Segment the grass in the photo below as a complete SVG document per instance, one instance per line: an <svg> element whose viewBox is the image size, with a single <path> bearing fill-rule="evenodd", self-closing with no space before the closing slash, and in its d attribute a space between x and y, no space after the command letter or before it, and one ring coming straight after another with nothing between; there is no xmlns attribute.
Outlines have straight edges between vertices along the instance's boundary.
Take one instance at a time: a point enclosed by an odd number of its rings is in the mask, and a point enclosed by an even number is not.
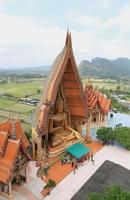
<svg viewBox="0 0 130 200"><path fill-rule="evenodd" d="M37 90L39 89L42 90L43 88L43 81L39 80L35 81L27 83L12 83L0 84L0 93L6 93L14 96L17 97L21 98L22 97L30 96L36 94L37 94Z"/></svg>
<svg viewBox="0 0 130 200"><path fill-rule="evenodd" d="M107 79L96 79L92 78L91 81L94 87L98 88L101 89L99 88L111 89L115 90L117 86L121 86L121 89L124 90L130 90L130 82L128 81L122 81L120 82L115 80ZM89 79L85 78L82 80L83 84L85 84L89 81L87 80Z"/></svg>
<svg viewBox="0 0 130 200"><path fill-rule="evenodd" d="M31 124L25 123L22 122L22 126L24 129L24 131L28 131L31 130L32 126L31 128Z"/></svg>
<svg viewBox="0 0 130 200"><path fill-rule="evenodd" d="M27 83L12 83L14 82L6 83L4 84L0 83L0 93L6 94L14 96L14 97L12 100L10 97L10 99L6 96L4 97L0 96L0 121L2 121L8 117L9 112L15 113L14 115L15 117L19 115L16 113L20 113L20 118L24 120L24 122L28 122L27 123L23 123L23 126L27 129L29 129L31 127L30 120L31 112L37 108L34 106L18 103L15 99L23 97L27 97L32 98L41 99L43 91L43 88L45 84L45 80L34 80ZM107 79L91 79L93 85L98 88L102 88L104 87L107 89L117 89L115 88L119 85L121 85L122 88L125 87L129 89L130 91L130 86L129 82L120 82L120 83L115 80ZM85 78L82 80L83 84L85 84L89 81L87 80L89 79ZM40 92L40 93L37 92L41 91Z"/></svg>
<svg viewBox="0 0 130 200"><path fill-rule="evenodd" d="M6 117L2 116L0 116L0 122L1 122L7 119Z"/></svg>
<svg viewBox="0 0 130 200"><path fill-rule="evenodd" d="M34 106L23 104L11 99L10 99L6 96L2 97L1 95L0 97L0 122L1 122L7 119L9 115L10 111L12 113L14 113L14 117L17 118L18 114L16 113L20 113L20 119L24 120L22 123L22 125L25 131L30 131L31 129L31 112L37 108ZM44 82L40 80L37 81L35 81L28 83L12 83L0 84L0 93L5 93L7 94L15 96L13 97L19 98L29 96L32 98L36 98L40 99L41 98L41 94L37 94L37 90L43 91Z"/></svg>
<svg viewBox="0 0 130 200"><path fill-rule="evenodd" d="M33 99L37 98L35 99L41 99L42 95L41 93L39 94L35 94L30 96L30 98L35 98Z"/></svg>
<svg viewBox="0 0 130 200"><path fill-rule="evenodd" d="M35 106L27 105L19 103L15 101L9 100L6 98L0 97L0 108L1 110L5 110L9 112L19 112L23 114L31 114L32 112L35 108Z"/></svg>

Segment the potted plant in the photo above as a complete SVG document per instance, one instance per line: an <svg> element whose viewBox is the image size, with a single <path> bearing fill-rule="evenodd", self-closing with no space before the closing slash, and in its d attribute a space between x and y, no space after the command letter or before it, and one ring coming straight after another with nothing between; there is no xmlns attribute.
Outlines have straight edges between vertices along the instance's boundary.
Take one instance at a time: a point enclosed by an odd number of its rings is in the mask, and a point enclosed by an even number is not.
<svg viewBox="0 0 130 200"><path fill-rule="evenodd" d="M43 196L45 196L49 195L51 191L56 185L55 181L51 179L49 179L47 183L44 187L43 194Z"/></svg>

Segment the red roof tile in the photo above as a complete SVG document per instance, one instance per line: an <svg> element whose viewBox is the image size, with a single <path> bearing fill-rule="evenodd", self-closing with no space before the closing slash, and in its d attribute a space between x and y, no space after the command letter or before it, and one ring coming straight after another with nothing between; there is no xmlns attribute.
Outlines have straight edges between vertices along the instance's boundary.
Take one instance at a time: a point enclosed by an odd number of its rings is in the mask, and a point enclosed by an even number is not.
<svg viewBox="0 0 130 200"><path fill-rule="evenodd" d="M3 148L4 148L4 147L6 143L8 138L8 134L5 132L0 131L0 147Z"/></svg>
<svg viewBox="0 0 130 200"><path fill-rule="evenodd" d="M18 155L20 144L20 140L14 140L8 139L7 144L5 148L5 151L3 157L0 157L0 182L6 183L6 185L9 181L11 177L16 159ZM0 133L0 138L2 134L3 133Z"/></svg>
<svg viewBox="0 0 130 200"><path fill-rule="evenodd" d="M100 108L100 110L104 113L108 113L110 109L111 105L111 101L110 99L106 99L108 98L103 94L100 92L96 91L92 85L93 84L88 84L85 89L84 94L86 102L88 108L88 112L91 112L92 109L94 109L95 105L98 104Z"/></svg>

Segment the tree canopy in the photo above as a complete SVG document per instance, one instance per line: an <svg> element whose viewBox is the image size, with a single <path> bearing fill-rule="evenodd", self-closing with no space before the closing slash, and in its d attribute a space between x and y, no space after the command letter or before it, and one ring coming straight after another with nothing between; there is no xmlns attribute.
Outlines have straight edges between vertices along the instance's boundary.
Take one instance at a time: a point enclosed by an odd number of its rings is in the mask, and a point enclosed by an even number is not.
<svg viewBox="0 0 130 200"><path fill-rule="evenodd" d="M128 127L117 127L113 129L110 127L103 127L99 129L98 128L97 134L97 138L101 140L103 143L116 142L120 144L129 150L130 150L130 128Z"/></svg>
<svg viewBox="0 0 130 200"><path fill-rule="evenodd" d="M124 189L119 186L108 186L110 187L106 187L103 192L104 193L89 193L88 196L88 200L96 200L94 199L99 200L126 200L130 199L130 192L125 191Z"/></svg>

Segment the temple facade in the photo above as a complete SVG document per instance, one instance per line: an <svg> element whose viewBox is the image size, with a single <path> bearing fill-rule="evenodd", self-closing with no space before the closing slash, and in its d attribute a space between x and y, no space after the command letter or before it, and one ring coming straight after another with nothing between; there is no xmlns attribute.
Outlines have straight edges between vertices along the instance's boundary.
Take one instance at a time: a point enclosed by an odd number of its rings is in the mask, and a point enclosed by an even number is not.
<svg viewBox="0 0 130 200"><path fill-rule="evenodd" d="M87 107L88 113L88 121L87 126L92 127L101 127L107 125L108 119L108 114L111 108L111 100L106 97L107 96L103 94L95 89L90 80L89 81L86 85L84 91L84 95Z"/></svg>
<svg viewBox="0 0 130 200"><path fill-rule="evenodd" d="M33 152L33 158L40 162L48 157L54 157L59 155L64 152L66 148L78 142L83 142L82 131L83 123L88 129L94 125L101 126L107 122L107 118L111 105L111 100L107 99L106 96L99 92L94 89L93 85L89 81L84 90L80 78L73 52L71 37L71 33L67 32L66 40L65 45L62 51L56 58L54 62L46 84L40 104L38 108L37 125L32 128Z"/></svg>
<svg viewBox="0 0 130 200"><path fill-rule="evenodd" d="M19 184L23 181L26 181L27 176L26 169L30 158L29 154L29 150L30 144L21 126L21 124L19 120L15 120L9 119L8 120L0 124L0 193L6 194L7 195L11 197L12 195L12 183L14 182Z"/></svg>
<svg viewBox="0 0 130 200"><path fill-rule="evenodd" d="M45 156L52 157L56 156L64 152L66 148L70 146L75 143L83 141L82 132L82 124L86 122L87 118L87 110L86 103L84 97L83 88L78 71L73 52L71 37L71 33L67 32L66 40L64 48L55 60L52 66L52 69L49 75L42 99L38 109L38 117L37 126L33 128L32 132L33 142L33 158L40 162Z"/></svg>

